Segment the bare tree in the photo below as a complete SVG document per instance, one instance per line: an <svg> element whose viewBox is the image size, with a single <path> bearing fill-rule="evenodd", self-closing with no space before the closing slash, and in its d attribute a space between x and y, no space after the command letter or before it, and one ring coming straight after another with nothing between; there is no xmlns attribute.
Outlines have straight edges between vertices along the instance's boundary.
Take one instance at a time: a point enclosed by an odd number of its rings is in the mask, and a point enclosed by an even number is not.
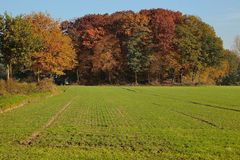
<svg viewBox="0 0 240 160"><path fill-rule="evenodd" d="M236 37L234 41L233 49L236 54L240 56L240 35L236 36Z"/></svg>

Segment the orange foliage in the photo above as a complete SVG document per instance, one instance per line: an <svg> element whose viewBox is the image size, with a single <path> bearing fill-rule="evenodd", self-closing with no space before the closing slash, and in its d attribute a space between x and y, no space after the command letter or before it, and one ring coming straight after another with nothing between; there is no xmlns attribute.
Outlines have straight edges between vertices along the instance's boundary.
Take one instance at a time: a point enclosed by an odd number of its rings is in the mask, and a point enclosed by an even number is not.
<svg viewBox="0 0 240 160"><path fill-rule="evenodd" d="M200 83L205 84L215 84L217 79L220 79L218 78L223 77L229 73L229 65L227 61L224 61L220 66L215 68L213 67L206 68L200 75Z"/></svg>
<svg viewBox="0 0 240 160"><path fill-rule="evenodd" d="M108 73L108 77L109 81L111 81L113 72L120 69L122 65L123 62L122 61L120 53L121 53L119 41L112 35L110 34L97 43L94 48L94 54L92 57L92 70L95 74L96 73L100 71L107 73Z"/></svg>
<svg viewBox="0 0 240 160"><path fill-rule="evenodd" d="M60 25L59 21L55 21L48 16L44 14L40 13L36 13L38 14L33 14L27 17L27 18L32 25L35 33L43 42L41 49L37 52L34 53L32 57L33 62L32 66L36 73L37 72L43 74L56 74L60 75L64 74L64 70L69 70L73 68L75 64L75 52L71 43L72 43L70 38L62 33L59 27Z"/></svg>

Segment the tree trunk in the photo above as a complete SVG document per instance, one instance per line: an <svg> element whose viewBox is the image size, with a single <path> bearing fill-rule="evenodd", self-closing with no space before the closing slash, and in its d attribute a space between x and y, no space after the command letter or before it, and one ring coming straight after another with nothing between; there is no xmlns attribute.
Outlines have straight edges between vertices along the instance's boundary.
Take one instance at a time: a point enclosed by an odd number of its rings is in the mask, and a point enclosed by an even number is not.
<svg viewBox="0 0 240 160"><path fill-rule="evenodd" d="M160 77L159 79L160 75L159 72L156 72L155 77L155 81L157 82L161 82L159 81Z"/></svg>
<svg viewBox="0 0 240 160"><path fill-rule="evenodd" d="M76 72L77 80L77 84L81 83L80 82L79 69L79 67L77 67Z"/></svg>
<svg viewBox="0 0 240 160"><path fill-rule="evenodd" d="M137 72L135 72L135 85L138 85L138 81Z"/></svg>
<svg viewBox="0 0 240 160"><path fill-rule="evenodd" d="M13 73L12 72L12 67L11 63L7 65L7 71L6 69L7 75L6 80L9 81L12 77Z"/></svg>
<svg viewBox="0 0 240 160"><path fill-rule="evenodd" d="M182 84L182 79L183 75L181 71L179 79L179 83Z"/></svg>
<svg viewBox="0 0 240 160"><path fill-rule="evenodd" d="M149 71L147 77L148 75L148 84L152 83L150 81L150 74Z"/></svg>
<svg viewBox="0 0 240 160"><path fill-rule="evenodd" d="M108 80L110 84L112 84L111 77L111 72L108 72Z"/></svg>
<svg viewBox="0 0 240 160"><path fill-rule="evenodd" d="M201 82L201 78L199 73L198 75L198 84L202 83Z"/></svg>
<svg viewBox="0 0 240 160"><path fill-rule="evenodd" d="M6 74L7 72L6 80L9 81L10 77L10 67L11 66L7 65Z"/></svg>
<svg viewBox="0 0 240 160"><path fill-rule="evenodd" d="M164 79L163 81L163 75L162 71L163 70L159 71L159 80L160 84L163 84Z"/></svg>
<svg viewBox="0 0 240 160"><path fill-rule="evenodd" d="M172 84L176 83L175 82L175 73L172 77Z"/></svg>
<svg viewBox="0 0 240 160"><path fill-rule="evenodd" d="M183 71L183 69L180 69L180 70L179 83L182 84Z"/></svg>
<svg viewBox="0 0 240 160"><path fill-rule="evenodd" d="M37 83L41 82L40 81L40 75L41 74L37 73Z"/></svg>
<svg viewBox="0 0 240 160"><path fill-rule="evenodd" d="M193 71L192 76L192 84L195 84L195 73Z"/></svg>
<svg viewBox="0 0 240 160"><path fill-rule="evenodd" d="M41 82L40 81L40 77L39 68L37 68L37 83Z"/></svg>
<svg viewBox="0 0 240 160"><path fill-rule="evenodd" d="M9 68L10 73L9 71L10 75L10 78L14 77L13 76L12 65L10 63Z"/></svg>

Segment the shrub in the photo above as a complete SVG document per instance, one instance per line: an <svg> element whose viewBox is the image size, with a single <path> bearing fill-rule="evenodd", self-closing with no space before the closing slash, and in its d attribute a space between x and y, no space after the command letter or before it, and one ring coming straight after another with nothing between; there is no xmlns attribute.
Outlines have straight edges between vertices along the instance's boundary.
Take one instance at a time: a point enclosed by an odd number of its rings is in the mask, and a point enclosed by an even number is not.
<svg viewBox="0 0 240 160"><path fill-rule="evenodd" d="M22 92L21 87L21 85L16 81L12 79L9 79L9 80L5 82L5 87L7 92L11 94L20 94Z"/></svg>
<svg viewBox="0 0 240 160"><path fill-rule="evenodd" d="M44 79L37 83L37 87L38 91L45 92L55 92L56 90L56 85L54 84L52 79L47 78L45 79Z"/></svg>
<svg viewBox="0 0 240 160"><path fill-rule="evenodd" d="M32 83L21 83L15 80L10 79L10 80L6 82L2 81L4 82L3 85L6 85L4 87L7 93L12 94L27 94L32 93L36 91L36 84Z"/></svg>
<svg viewBox="0 0 240 160"><path fill-rule="evenodd" d="M41 81L38 83L29 83L23 82L21 83L15 80L10 79L9 81L0 80L0 96L2 96L8 94L23 94L25 95L37 92L54 92L56 91L56 87L52 80L50 79L45 79Z"/></svg>
<svg viewBox="0 0 240 160"><path fill-rule="evenodd" d="M0 96L2 96L6 94L7 93L6 88L6 82L4 80L0 80Z"/></svg>

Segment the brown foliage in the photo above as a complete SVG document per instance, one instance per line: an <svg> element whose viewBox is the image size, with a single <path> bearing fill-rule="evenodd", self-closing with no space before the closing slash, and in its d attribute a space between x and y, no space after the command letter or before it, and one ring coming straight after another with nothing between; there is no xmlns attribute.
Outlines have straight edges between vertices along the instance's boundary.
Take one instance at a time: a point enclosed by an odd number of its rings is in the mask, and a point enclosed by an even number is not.
<svg viewBox="0 0 240 160"><path fill-rule="evenodd" d="M44 14L40 13L36 13L38 14L34 14L27 16L28 19L34 28L34 33L42 39L43 43L41 47L38 52L35 52L32 57L33 63L32 68L33 66L34 71L41 74L56 74L60 75L64 74L63 70L68 70L72 69L75 65L75 52L70 38L62 33L59 27L60 25L59 21L55 21L48 16Z"/></svg>
<svg viewBox="0 0 240 160"><path fill-rule="evenodd" d="M114 78L114 82L121 81L128 83L134 79L133 73L127 64L129 57L136 63L150 62L150 65L143 66L138 73L141 78L140 83L144 83L152 81L163 83L167 81L182 83L182 79L190 79L192 82L200 78L196 78L201 74L206 75L206 71L210 74L219 72L216 66L220 66L220 60L222 49L222 44L220 40L216 35L213 29L198 18L194 16L183 16L182 13L161 9L152 9L150 10L143 10L138 13L131 11L127 11L117 12L110 15L88 15L76 19L72 21L65 21L62 25L63 31L71 37L77 54L79 78L82 83L98 84L105 81L111 82ZM214 81L219 77L223 76L224 72L214 76L206 76ZM132 43L129 51L127 43L130 39ZM134 53L130 56L130 50ZM147 54L147 56L138 57ZM130 57L134 55L137 57Z"/></svg>
<svg viewBox="0 0 240 160"><path fill-rule="evenodd" d="M123 62L122 61L120 46L119 41L114 35L108 34L110 35L106 36L100 41L95 45L94 49L94 53L92 57L92 64L93 62L92 71L95 73L101 72L101 71L107 74L108 76L108 80L110 83L112 82L113 74L116 74L118 70L120 70L122 66Z"/></svg>

